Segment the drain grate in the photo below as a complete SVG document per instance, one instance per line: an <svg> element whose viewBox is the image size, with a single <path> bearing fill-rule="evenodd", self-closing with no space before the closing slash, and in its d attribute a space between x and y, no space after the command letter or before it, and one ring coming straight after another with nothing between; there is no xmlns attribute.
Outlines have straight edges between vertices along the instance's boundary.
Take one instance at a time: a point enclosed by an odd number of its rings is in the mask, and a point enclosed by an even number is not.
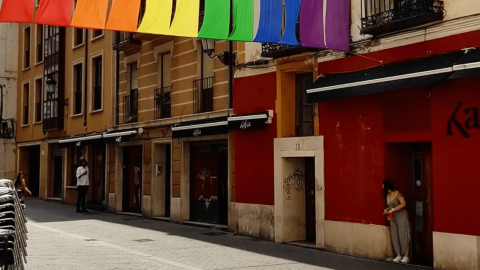
<svg viewBox="0 0 480 270"><path fill-rule="evenodd" d="M144 242L155 241L152 239L135 239L133 241L140 242Z"/></svg>
<svg viewBox="0 0 480 270"><path fill-rule="evenodd" d="M217 236L222 235L226 235L229 233L221 232L208 232L206 233L200 233L202 234L210 236Z"/></svg>
<svg viewBox="0 0 480 270"><path fill-rule="evenodd" d="M85 239L85 241L99 241L96 239Z"/></svg>

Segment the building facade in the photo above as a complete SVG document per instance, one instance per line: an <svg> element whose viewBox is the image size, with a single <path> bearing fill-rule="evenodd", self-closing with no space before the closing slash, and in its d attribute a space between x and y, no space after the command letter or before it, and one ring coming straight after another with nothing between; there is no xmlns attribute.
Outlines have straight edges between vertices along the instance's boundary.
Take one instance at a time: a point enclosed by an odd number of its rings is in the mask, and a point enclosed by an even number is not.
<svg viewBox="0 0 480 270"><path fill-rule="evenodd" d="M350 49L348 53L319 50L311 52L281 46L246 44L244 61L235 79L235 113L269 107L275 111L274 125L264 130L234 131L236 179L235 205L239 221L231 229L242 233L280 242L310 242L317 247L341 253L377 259L393 257L388 224L381 212L385 207L381 183L388 177L405 196L412 229L411 258L416 263L440 269L477 269L480 255L478 221L462 218L468 215L463 205L474 204L478 173L472 163L478 150L478 114L478 45L479 26L478 8L468 1L445 2L437 1L403 2L390 6L368 1L351 1ZM264 97L258 104L246 100L257 95ZM251 143L253 137L259 142L275 141L269 144ZM248 154L254 151L261 152L253 157ZM255 193L249 188L253 184L257 187Z"/></svg>
<svg viewBox="0 0 480 270"><path fill-rule="evenodd" d="M105 181L106 147L102 142L88 139L108 130L113 124L113 119L111 114L114 82L112 75L115 67L112 63L114 55L111 45L113 41L111 32L100 30L89 30L32 24L20 24L18 31L19 36L17 48L22 51L18 55L18 66L19 77L17 85L17 106L22 109L17 110L17 143L18 149L17 168L27 173L26 182L33 195L42 199L58 200L68 204L75 204L77 195L75 170L80 164L80 158L86 158L89 163L90 173L90 187L88 197L90 203L104 210L106 193Z"/></svg>
<svg viewBox="0 0 480 270"><path fill-rule="evenodd" d="M17 96L15 90L17 86L17 58L18 50L16 45L18 41L18 24L0 24L0 59L4 59L0 66L0 119L1 123L0 132L0 153L2 153L0 160L0 177L6 179L15 179L16 175L16 164L15 160L16 152L15 134L16 128L15 124L16 118L16 102Z"/></svg>

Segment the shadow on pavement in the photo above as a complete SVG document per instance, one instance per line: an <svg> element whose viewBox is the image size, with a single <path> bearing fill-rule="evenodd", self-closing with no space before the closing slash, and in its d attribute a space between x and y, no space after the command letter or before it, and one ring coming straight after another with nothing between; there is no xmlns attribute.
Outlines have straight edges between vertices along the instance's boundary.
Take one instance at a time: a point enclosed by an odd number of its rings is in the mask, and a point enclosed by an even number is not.
<svg viewBox="0 0 480 270"><path fill-rule="evenodd" d="M213 229L202 228L183 225L174 223L109 213L93 211L89 213L75 213L75 207L53 202L48 202L31 198L26 199L26 214L28 219L40 223L63 222L81 220L95 220L119 224L166 233L172 235L210 243L270 256L329 269L340 270L359 270L363 269L374 270L379 270L388 269L397 270L418 269L417 266L377 261L349 256L313 249L299 247L260 240L244 236L240 236L227 232L223 232Z"/></svg>

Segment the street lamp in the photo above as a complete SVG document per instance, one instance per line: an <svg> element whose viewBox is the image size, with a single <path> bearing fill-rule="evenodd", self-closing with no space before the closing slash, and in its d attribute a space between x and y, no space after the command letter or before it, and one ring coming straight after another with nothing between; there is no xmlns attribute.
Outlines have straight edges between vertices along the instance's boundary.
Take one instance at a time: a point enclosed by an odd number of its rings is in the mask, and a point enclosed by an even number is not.
<svg viewBox="0 0 480 270"><path fill-rule="evenodd" d="M203 54L204 53L211 58L218 58L222 64L226 65L227 66L233 65L235 62L235 55L228 51L224 51L222 54L212 56L212 55L215 50L215 40L209 39L201 39L202 46L203 50Z"/></svg>
<svg viewBox="0 0 480 270"><path fill-rule="evenodd" d="M53 77L52 75L47 75L46 84L48 86L47 93L47 99L50 100L54 94L54 89L57 82Z"/></svg>

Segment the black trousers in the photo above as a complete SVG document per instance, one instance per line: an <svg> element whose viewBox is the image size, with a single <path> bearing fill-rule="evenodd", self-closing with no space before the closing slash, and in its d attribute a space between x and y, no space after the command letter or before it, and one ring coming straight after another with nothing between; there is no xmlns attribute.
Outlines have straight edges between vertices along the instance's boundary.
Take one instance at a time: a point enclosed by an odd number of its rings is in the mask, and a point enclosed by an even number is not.
<svg viewBox="0 0 480 270"><path fill-rule="evenodd" d="M88 190L89 185L79 185L81 186L77 186L78 195L77 198L77 210L85 210Z"/></svg>

